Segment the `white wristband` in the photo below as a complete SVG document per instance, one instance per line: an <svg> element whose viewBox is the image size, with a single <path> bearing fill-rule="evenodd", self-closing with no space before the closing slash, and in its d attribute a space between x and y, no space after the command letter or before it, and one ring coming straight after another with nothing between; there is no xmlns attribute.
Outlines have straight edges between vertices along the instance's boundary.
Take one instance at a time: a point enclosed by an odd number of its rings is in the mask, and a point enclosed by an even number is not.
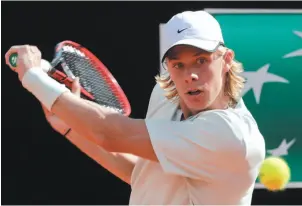
<svg viewBox="0 0 302 206"><path fill-rule="evenodd" d="M63 93L70 90L63 85L65 84L61 84L52 78L40 68L30 68L24 75L22 81L23 86L29 91L50 111L51 111L52 106L58 97Z"/></svg>

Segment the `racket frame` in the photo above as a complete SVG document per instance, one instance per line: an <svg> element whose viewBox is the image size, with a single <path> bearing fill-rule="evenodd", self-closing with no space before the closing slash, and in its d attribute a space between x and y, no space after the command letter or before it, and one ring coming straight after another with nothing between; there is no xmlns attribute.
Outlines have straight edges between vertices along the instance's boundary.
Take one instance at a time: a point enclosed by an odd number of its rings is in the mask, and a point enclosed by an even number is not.
<svg viewBox="0 0 302 206"><path fill-rule="evenodd" d="M72 83L75 77L71 70L68 67L64 60L61 56L63 47L66 46L71 46L83 53L93 62L97 64L102 69L97 69L101 76L107 79L106 81L111 90L114 94L122 106L124 111L124 116L129 116L131 112L131 107L127 97L122 89L114 77L105 65L92 53L87 49L81 45L75 42L69 40L65 40L56 45L55 52L55 58L51 63L52 67L49 71L48 74L55 79L61 83L65 84L68 88L72 88ZM87 91L81 86L81 93L90 99L95 101L95 98ZM55 68L61 66L65 74Z"/></svg>

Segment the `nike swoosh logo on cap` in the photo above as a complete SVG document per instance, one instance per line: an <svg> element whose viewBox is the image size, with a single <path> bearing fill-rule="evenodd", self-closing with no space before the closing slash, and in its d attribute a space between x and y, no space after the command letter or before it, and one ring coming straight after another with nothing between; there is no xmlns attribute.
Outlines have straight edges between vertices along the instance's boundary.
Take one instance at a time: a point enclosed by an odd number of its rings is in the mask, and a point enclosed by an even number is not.
<svg viewBox="0 0 302 206"><path fill-rule="evenodd" d="M178 28L177 33L181 33L183 31L188 29L189 28L185 28L180 30Z"/></svg>

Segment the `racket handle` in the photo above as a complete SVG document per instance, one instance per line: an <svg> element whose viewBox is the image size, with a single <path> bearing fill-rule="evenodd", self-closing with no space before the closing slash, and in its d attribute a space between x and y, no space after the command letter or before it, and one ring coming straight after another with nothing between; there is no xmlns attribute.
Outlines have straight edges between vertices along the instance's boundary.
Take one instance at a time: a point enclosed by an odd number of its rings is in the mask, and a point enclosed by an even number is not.
<svg viewBox="0 0 302 206"><path fill-rule="evenodd" d="M70 78L63 73L59 71L56 71L50 75L53 78L59 82L65 85L65 86L71 90L72 89L73 79ZM95 99L93 95L92 95L81 86L81 93L86 99L94 101Z"/></svg>
<svg viewBox="0 0 302 206"><path fill-rule="evenodd" d="M82 97L91 101L95 100L95 98L81 86L81 89L80 87ZM71 78L67 78L63 80L62 83L66 85L66 87L70 89L71 91L72 89L73 80L69 79Z"/></svg>
<svg viewBox="0 0 302 206"><path fill-rule="evenodd" d="M17 62L18 54L16 53L12 53L9 57L9 64L13 67L17 67Z"/></svg>

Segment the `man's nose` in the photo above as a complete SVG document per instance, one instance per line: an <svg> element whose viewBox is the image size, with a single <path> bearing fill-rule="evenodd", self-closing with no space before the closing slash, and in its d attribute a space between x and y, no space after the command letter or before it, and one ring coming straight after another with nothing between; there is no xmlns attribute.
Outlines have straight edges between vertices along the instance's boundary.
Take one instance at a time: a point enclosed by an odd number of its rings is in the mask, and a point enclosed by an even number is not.
<svg viewBox="0 0 302 206"><path fill-rule="evenodd" d="M198 74L193 72L188 72L185 79L186 83L190 83L199 79Z"/></svg>

